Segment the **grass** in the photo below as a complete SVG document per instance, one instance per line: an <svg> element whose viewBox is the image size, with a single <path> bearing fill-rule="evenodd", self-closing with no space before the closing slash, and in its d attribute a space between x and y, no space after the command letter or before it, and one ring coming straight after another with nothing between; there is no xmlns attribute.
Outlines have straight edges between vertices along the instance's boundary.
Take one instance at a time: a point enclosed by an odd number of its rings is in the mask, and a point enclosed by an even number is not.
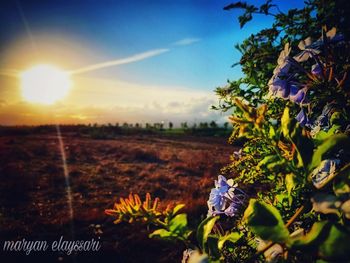
<svg viewBox="0 0 350 263"><path fill-rule="evenodd" d="M226 144L225 138L197 137L180 134L168 137L156 134L144 136L138 135L126 136L120 135L108 140L95 140L88 137L81 137L71 132L62 132L65 146L72 190L74 214L75 239L100 238L103 242L103 250L91 256L80 252L75 260L79 262L98 262L104 259L119 262L180 262L183 248L180 244L175 245L164 242L148 240L146 227L123 224L115 226L110 218L103 213L104 209L110 208L117 197L126 196L131 192L138 193L143 196L148 192L161 198L161 203L164 207L169 203L179 202L185 203L190 222L206 215L206 202L211 187L221 167L229 162L229 156L234 148ZM70 222L66 199L65 184L56 134L48 132L40 135L29 134L16 136L6 135L0 137L0 209L1 218L0 235L2 241L23 238L41 240L56 240L63 234L68 238L70 234L69 229ZM64 255L38 255L37 262L47 262L62 257L66 262L73 259ZM6 262L19 259L13 254L6 254Z"/></svg>

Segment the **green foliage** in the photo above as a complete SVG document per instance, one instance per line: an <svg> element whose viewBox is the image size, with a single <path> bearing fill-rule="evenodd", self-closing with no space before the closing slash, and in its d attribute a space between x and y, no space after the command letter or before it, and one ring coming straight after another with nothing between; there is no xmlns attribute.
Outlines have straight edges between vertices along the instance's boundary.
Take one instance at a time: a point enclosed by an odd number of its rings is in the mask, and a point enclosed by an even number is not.
<svg viewBox="0 0 350 263"><path fill-rule="evenodd" d="M344 148L345 148L349 149L350 145L350 141L347 135L342 134L338 134L330 137L324 140L320 146L318 146L314 153L313 153L311 162L308 167L309 171L310 171L316 167L321 163L321 161L325 159L327 155L329 155Z"/></svg>
<svg viewBox="0 0 350 263"><path fill-rule="evenodd" d="M273 246L274 241L290 249L288 256L275 252L275 260L281 259L289 262L316 261L319 255L325 260L345 260L346 249L339 244L339 252L332 248L336 242L349 238L347 227L349 216L350 180L349 163L350 159L348 129L350 113L350 88L348 74L350 66L349 26L349 4L345 1L329 1L313 0L305 2L304 8L290 10L286 13L281 12L270 0L257 7L240 1L226 6L225 10L240 9L244 12L239 18L239 22L242 27L257 15L270 15L275 19L272 27L253 34L236 47L242 54L241 60L233 65L241 65L244 76L216 89L220 104L212 108L224 111L232 110L230 119L234 126L230 142L244 138L245 142L238 156L234 154L230 165L221 170L224 174L234 178L235 182L243 184L251 191L252 198L241 220L236 221L237 227L242 224L249 229L239 240L250 240L254 235L265 241L265 247L261 248L253 242L247 242L248 247L239 253L232 251L232 255L235 260L246 257L241 254L249 254L248 259L263 259L262 254L268 261L270 252L278 247ZM322 69L318 76L310 74L311 62L302 60L298 61L298 51L297 46L303 50L303 45L298 44L308 37L322 41L325 46L311 58ZM287 97L292 88L283 83L290 79L296 83L288 85L304 85L308 101L295 103L295 98ZM283 80L277 83L278 93L270 88L280 69L286 66L282 63L289 63L293 73L279 76ZM345 40L342 45L330 43L335 31L332 27L336 27ZM252 254L250 247L257 249L256 255ZM302 251L311 251L311 254L303 255ZM296 237L293 230L299 233ZM294 222L299 218L298 225ZM343 235L339 234L341 228ZM334 241L330 236L331 231Z"/></svg>
<svg viewBox="0 0 350 263"><path fill-rule="evenodd" d="M282 218L279 212L276 208L271 205L265 203L254 199L250 199L249 207L244 211L244 219L247 225L251 230L255 234L264 240L276 242L285 242L288 240L289 234L288 230L285 226Z"/></svg>
<svg viewBox="0 0 350 263"><path fill-rule="evenodd" d="M302 9L292 9L284 13L270 0L258 6L239 1L226 6L225 10L240 9L244 13L238 18L241 28L257 15L269 15L275 19L272 27L251 35L236 47L242 54L241 60L234 65L240 65L245 76L216 89L220 104L212 108L223 111L230 110L232 114L229 118L233 126L230 142L239 141L242 145L240 151L233 154L229 165L221 170L228 179L220 175L211 191L208 203L208 217L197 226L195 243L187 224L186 214L177 214L183 205L164 211L121 208L117 205L117 221L144 221L159 227L149 236L170 240L180 240L195 251L183 262L200 262L198 258L216 262L342 262L350 260L347 247L350 240L350 84L350 27L350 9L347 1L308 0ZM216 123L202 124L202 129L217 129ZM183 129L189 130L187 123L183 123Z"/></svg>
<svg viewBox="0 0 350 263"><path fill-rule="evenodd" d="M164 226L166 228L161 228L156 230L148 236L151 238L159 238L167 240L175 240L177 239L182 240L186 240L189 236L191 233L187 226L187 215L185 214L179 214L173 217L169 215L168 220L164 221L166 222ZM172 214L176 214L175 210L174 212L173 210Z"/></svg>
<svg viewBox="0 0 350 263"><path fill-rule="evenodd" d="M209 217L202 221L201 223L198 227L197 232L197 238L198 242L201 246L204 251L206 251L205 247L208 239L208 237L211 232L213 227L214 227L215 223L219 218L220 217Z"/></svg>
<svg viewBox="0 0 350 263"><path fill-rule="evenodd" d="M116 218L114 223L117 224L125 221L130 223L140 221L160 227L150 234L150 238L159 238L169 240L177 240L186 241L191 233L187 225L187 215L183 213L178 215L178 213L184 206L183 204L179 204L172 208L169 206L163 211L159 211L159 199L157 198L152 202L149 192L146 196L145 201L142 202L140 197L136 194L130 194L128 198L120 198L120 202L115 202L113 209L109 209L105 210L105 213Z"/></svg>

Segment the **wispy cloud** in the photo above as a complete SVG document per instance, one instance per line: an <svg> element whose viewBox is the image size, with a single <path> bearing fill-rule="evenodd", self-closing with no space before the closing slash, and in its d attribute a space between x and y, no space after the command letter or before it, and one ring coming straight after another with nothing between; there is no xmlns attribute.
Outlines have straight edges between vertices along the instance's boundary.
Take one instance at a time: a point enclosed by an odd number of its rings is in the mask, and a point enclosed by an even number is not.
<svg viewBox="0 0 350 263"><path fill-rule="evenodd" d="M198 38L186 38L182 39L173 43L173 45L182 46L190 45L194 43L198 42L202 39Z"/></svg>
<svg viewBox="0 0 350 263"><path fill-rule="evenodd" d="M96 70L113 66L126 64L144 60L151 57L157 56L166 52L170 51L170 49L164 48L162 49L156 49L133 55L129 57L104 62L83 67L82 68L71 71L69 72L72 74L79 74Z"/></svg>

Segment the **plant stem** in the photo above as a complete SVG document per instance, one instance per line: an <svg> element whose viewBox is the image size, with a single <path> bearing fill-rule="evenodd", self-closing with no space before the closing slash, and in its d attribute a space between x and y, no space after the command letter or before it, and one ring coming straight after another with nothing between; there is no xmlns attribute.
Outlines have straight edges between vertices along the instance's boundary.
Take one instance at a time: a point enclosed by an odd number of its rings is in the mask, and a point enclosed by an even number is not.
<svg viewBox="0 0 350 263"><path fill-rule="evenodd" d="M295 213L288 221L285 226L288 228L296 219L304 210L305 208L305 206L303 205L297 209Z"/></svg>

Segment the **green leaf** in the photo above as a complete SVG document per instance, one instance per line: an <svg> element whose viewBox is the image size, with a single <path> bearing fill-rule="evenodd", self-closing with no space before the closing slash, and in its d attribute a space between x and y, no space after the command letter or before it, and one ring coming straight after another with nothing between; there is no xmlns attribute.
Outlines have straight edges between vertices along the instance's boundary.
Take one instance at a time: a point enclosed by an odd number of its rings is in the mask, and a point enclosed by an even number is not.
<svg viewBox="0 0 350 263"><path fill-rule="evenodd" d="M273 140L274 140L278 139L276 138L277 136L276 137L276 132L273 126L271 124L269 127L269 138Z"/></svg>
<svg viewBox="0 0 350 263"><path fill-rule="evenodd" d="M285 107L281 120L281 125L282 133L284 137L289 138L290 132L290 122L289 111L289 107Z"/></svg>
<svg viewBox="0 0 350 263"><path fill-rule="evenodd" d="M296 149L298 163L298 167L306 167L309 162L310 162L314 147L314 143L313 143L312 139L308 138L307 134L296 120L294 118L293 123L294 121L294 127L292 131L291 132L291 140L294 145L295 145Z"/></svg>
<svg viewBox="0 0 350 263"><path fill-rule="evenodd" d="M338 125L336 126L341 127L344 121L344 115L340 112L334 112L331 116L330 120L330 124L333 125Z"/></svg>
<svg viewBox="0 0 350 263"><path fill-rule="evenodd" d="M290 119L289 112L289 107L285 107L281 120L281 128L283 136L289 140L293 143L296 149L296 154L297 166L302 167L308 163L309 163L310 159L312 155L313 148L314 146L312 140L308 138L305 132L300 125L295 119Z"/></svg>
<svg viewBox="0 0 350 263"><path fill-rule="evenodd" d="M273 162L268 163L266 166L268 170L275 171L279 169L284 168L286 163L285 159L283 159L277 158L279 159Z"/></svg>
<svg viewBox="0 0 350 263"><path fill-rule="evenodd" d="M285 183L288 194L290 195L292 190L295 189L295 188L297 184L297 179L295 174L291 173L290 173L286 175L285 179Z"/></svg>
<svg viewBox="0 0 350 263"><path fill-rule="evenodd" d="M179 204L175 206L172 212L173 215L177 214L177 212L183 208L184 206L185 208L185 204Z"/></svg>
<svg viewBox="0 0 350 263"><path fill-rule="evenodd" d="M310 165L308 166L308 170L311 171L318 166L325 157L327 153L328 154L333 153L342 148L345 149L349 149L350 147L350 142L348 136L347 136L343 134L337 134L330 137L321 144L315 151L312 156L312 159Z"/></svg>
<svg viewBox="0 0 350 263"><path fill-rule="evenodd" d="M205 245L207 241L208 237L211 232L213 227L214 227L215 223L219 218L219 216L215 216L217 217L209 217L202 221L198 227L197 230L197 239L200 245L205 252Z"/></svg>
<svg viewBox="0 0 350 263"><path fill-rule="evenodd" d="M281 216L278 210L273 206L257 200L255 199L251 199L247 208L244 213L244 219L251 230L255 234L264 240L269 240L275 242L287 242L289 237L289 232L285 226Z"/></svg>
<svg viewBox="0 0 350 263"><path fill-rule="evenodd" d="M219 241L217 236L209 235L207 239L208 253L212 259L216 260L220 258L220 252L218 246L218 241Z"/></svg>
<svg viewBox="0 0 350 263"><path fill-rule="evenodd" d="M187 215L185 214L180 214L176 216L170 220L169 225L169 230L172 232L176 233L180 233L185 232L183 231L187 229Z"/></svg>
<svg viewBox="0 0 350 263"><path fill-rule="evenodd" d="M237 232L233 232L229 233L224 236L222 236L219 238L218 245L219 250L221 250L224 246L224 244L228 241L234 243L238 241L242 236L242 234Z"/></svg>
<svg viewBox="0 0 350 263"><path fill-rule="evenodd" d="M270 155L266 156L258 163L257 168L260 169L262 167L268 165L266 164L277 162L279 159L280 158L276 155Z"/></svg>
<svg viewBox="0 0 350 263"><path fill-rule="evenodd" d="M275 195L275 198L277 202L283 205L287 205L284 203L287 202L290 207L291 205L293 200L292 196L286 193L283 193Z"/></svg>
<svg viewBox="0 0 350 263"><path fill-rule="evenodd" d="M328 234L331 224L327 221L321 221L323 222L318 222L314 223L309 233L308 233L304 236L291 239L291 247L297 249L317 249L318 245L320 245L324 240Z"/></svg>
<svg viewBox="0 0 350 263"><path fill-rule="evenodd" d="M317 145L321 144L324 141L335 134L342 127L338 125L334 125L327 131L320 130L317 134L314 140Z"/></svg>
<svg viewBox="0 0 350 263"><path fill-rule="evenodd" d="M335 261L339 262L339 260L343 262L350 259L349 247L350 241L350 233L349 229L339 224L332 225L327 238L322 243L319 248L319 254L323 259Z"/></svg>
<svg viewBox="0 0 350 263"><path fill-rule="evenodd" d="M151 238L155 238L154 237L156 238L165 239L170 239L175 236L174 235L173 233L165 229L158 229L156 230L148 236Z"/></svg>
<svg viewBox="0 0 350 263"><path fill-rule="evenodd" d="M344 166L336 173L333 183L333 190L334 192L337 196L346 195L349 193L350 193L350 163L349 163Z"/></svg>

